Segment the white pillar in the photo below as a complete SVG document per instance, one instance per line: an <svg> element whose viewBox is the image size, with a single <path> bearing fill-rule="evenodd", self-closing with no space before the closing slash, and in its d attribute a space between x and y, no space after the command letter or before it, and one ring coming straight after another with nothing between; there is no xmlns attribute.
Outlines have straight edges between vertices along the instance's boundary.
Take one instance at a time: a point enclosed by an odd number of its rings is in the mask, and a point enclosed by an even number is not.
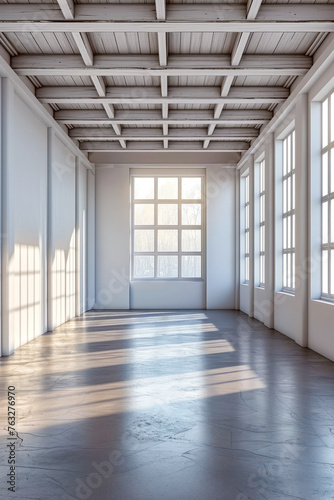
<svg viewBox="0 0 334 500"><path fill-rule="evenodd" d="M254 318L254 282L255 284L254 275L254 261L255 257L254 240L254 155L250 155L249 178L249 203L250 201L249 210L249 246L250 244L249 253L249 316Z"/></svg>
<svg viewBox="0 0 334 500"><path fill-rule="evenodd" d="M53 310L53 276L52 271L54 254L53 231L52 218L53 220L52 205L52 169L53 159L54 137L54 131L50 126L47 131L47 138L48 142L47 151L47 193L47 331L53 331L54 327Z"/></svg>
<svg viewBox="0 0 334 500"><path fill-rule="evenodd" d="M275 277L275 142L273 133L269 133L266 139L265 148L265 191L266 195L265 204L265 246L266 250L265 263L265 306L266 311L264 324L269 328L274 328L274 305Z"/></svg>
<svg viewBox="0 0 334 500"><path fill-rule="evenodd" d="M13 115L14 105L14 86L8 78L1 79L1 108L2 112L1 123L1 222L1 311L1 346L2 356L7 356L13 353L15 349L15 340L13 332L10 327L9 296L10 292L9 279L9 268L12 244L10 230L13 225L10 220L9 207L9 181L11 157L11 146L10 141L13 134L11 129L14 125L14 119Z"/></svg>
<svg viewBox="0 0 334 500"><path fill-rule="evenodd" d="M308 107L308 94L303 94L298 97L296 104L295 134L296 146L296 226L295 230L296 244L296 299L300 317L300 326L296 332L295 341L300 345L304 347L308 346L308 209Z"/></svg>
<svg viewBox="0 0 334 500"><path fill-rule="evenodd" d="M80 260L80 219L79 202L80 178L79 180L80 172L80 159L76 155L75 160L75 315L80 317L80 267L81 269Z"/></svg>
<svg viewBox="0 0 334 500"><path fill-rule="evenodd" d="M235 245L236 255L235 278L235 309L238 310L240 309L240 171L236 171L235 186Z"/></svg>

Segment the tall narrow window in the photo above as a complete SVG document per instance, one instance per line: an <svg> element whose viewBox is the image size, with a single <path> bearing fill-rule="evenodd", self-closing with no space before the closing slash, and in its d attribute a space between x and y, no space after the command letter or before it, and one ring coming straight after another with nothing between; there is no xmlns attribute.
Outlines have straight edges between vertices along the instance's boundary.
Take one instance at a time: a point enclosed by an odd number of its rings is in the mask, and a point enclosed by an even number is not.
<svg viewBox="0 0 334 500"><path fill-rule="evenodd" d="M204 178L200 176L172 176L154 175L150 176L132 176L132 279L203 279L203 234L204 230L203 201L203 184Z"/></svg>
<svg viewBox="0 0 334 500"><path fill-rule="evenodd" d="M334 91L322 102L322 288L322 298L329 300L334 300Z"/></svg>
<svg viewBox="0 0 334 500"><path fill-rule="evenodd" d="M245 219L244 223L245 231L244 245L245 244L244 250L245 264L245 283L249 283L249 265L250 255L249 251L250 245L250 233L249 235L250 227L250 207L249 174L244 178L245 193L244 194L245 204L244 209Z"/></svg>
<svg viewBox="0 0 334 500"><path fill-rule="evenodd" d="M292 131L283 141L283 290L293 293L295 289L295 131Z"/></svg>
<svg viewBox="0 0 334 500"><path fill-rule="evenodd" d="M259 275L260 287L265 287L265 160L263 159L259 164Z"/></svg>

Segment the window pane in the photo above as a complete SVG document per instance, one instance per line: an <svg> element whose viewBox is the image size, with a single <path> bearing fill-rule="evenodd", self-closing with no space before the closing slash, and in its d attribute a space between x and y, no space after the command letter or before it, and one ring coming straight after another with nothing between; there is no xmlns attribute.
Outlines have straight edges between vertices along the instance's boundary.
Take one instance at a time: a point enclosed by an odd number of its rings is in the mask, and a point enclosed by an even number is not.
<svg viewBox="0 0 334 500"><path fill-rule="evenodd" d="M182 199L201 199L201 178L182 178Z"/></svg>
<svg viewBox="0 0 334 500"><path fill-rule="evenodd" d="M322 104L322 145L323 147L327 146L328 142L328 99L326 99Z"/></svg>
<svg viewBox="0 0 334 500"><path fill-rule="evenodd" d="M293 174L291 180L292 178L292 198L291 209L294 210L295 208L295 174Z"/></svg>
<svg viewBox="0 0 334 500"><path fill-rule="evenodd" d="M265 251L265 226L261 226L260 229L260 251L263 252Z"/></svg>
<svg viewBox="0 0 334 500"><path fill-rule="evenodd" d="M283 182L283 213L286 213L287 211L287 182L286 178Z"/></svg>
<svg viewBox="0 0 334 500"><path fill-rule="evenodd" d="M182 256L182 277L196 278L200 278L201 276L201 256Z"/></svg>
<svg viewBox="0 0 334 500"><path fill-rule="evenodd" d="M291 209L291 177L288 177L287 181L288 185L287 190L287 211L290 211Z"/></svg>
<svg viewBox="0 0 334 500"><path fill-rule="evenodd" d="M334 244L334 201L332 198L331 203L331 242L333 242Z"/></svg>
<svg viewBox="0 0 334 500"><path fill-rule="evenodd" d="M323 244L327 244L328 242L328 202L324 202L322 206L322 242Z"/></svg>
<svg viewBox="0 0 334 500"><path fill-rule="evenodd" d="M249 234L248 230L245 234L245 253L248 254L249 254Z"/></svg>
<svg viewBox="0 0 334 500"><path fill-rule="evenodd" d="M292 218L292 247L295 248L295 215L293 215Z"/></svg>
<svg viewBox="0 0 334 500"><path fill-rule="evenodd" d="M291 136L290 134L287 138L287 172L288 174L291 170L292 165L291 164Z"/></svg>
<svg viewBox="0 0 334 500"><path fill-rule="evenodd" d="M199 204L182 204L182 225L201 225L201 204L197 203Z"/></svg>
<svg viewBox="0 0 334 500"><path fill-rule="evenodd" d="M246 257L245 260L245 281L249 281L249 257Z"/></svg>
<svg viewBox="0 0 334 500"><path fill-rule="evenodd" d="M134 277L137 278L147 278L154 277L154 256L135 256L134 259Z"/></svg>
<svg viewBox="0 0 334 500"><path fill-rule="evenodd" d="M178 230L158 230L158 251L161 252L177 252L178 250Z"/></svg>
<svg viewBox="0 0 334 500"><path fill-rule="evenodd" d="M292 261L291 264L291 277L292 279L291 286L294 290L295 286L295 254L294 252L291 256Z"/></svg>
<svg viewBox="0 0 334 500"><path fill-rule="evenodd" d="M330 140L333 141L334 139L334 93L332 93L331 98L331 121L330 128L331 126Z"/></svg>
<svg viewBox="0 0 334 500"><path fill-rule="evenodd" d="M178 205L176 204L159 204L158 207L158 224L161 225L177 225L178 223Z"/></svg>
<svg viewBox="0 0 334 500"><path fill-rule="evenodd" d="M201 250L201 230L182 230L182 251L185 252L200 252Z"/></svg>
<svg viewBox="0 0 334 500"><path fill-rule="evenodd" d="M331 186L330 188L332 194L334 191L334 148L332 148L331 151ZM333 116L333 122L334 120L334 114ZM333 130L334 128L334 122L333 124Z"/></svg>
<svg viewBox="0 0 334 500"><path fill-rule="evenodd" d="M135 204L134 207L134 224L137 225L154 225L154 204Z"/></svg>
<svg viewBox="0 0 334 500"><path fill-rule="evenodd" d="M283 176L286 175L287 171L287 160L286 162L287 154L287 142L285 139L283 142Z"/></svg>
<svg viewBox="0 0 334 500"><path fill-rule="evenodd" d="M287 287L287 281L286 276L287 278L287 254L283 254L283 287Z"/></svg>
<svg viewBox="0 0 334 500"><path fill-rule="evenodd" d="M248 203L249 201L249 176L248 174L245 178L245 203Z"/></svg>
<svg viewBox="0 0 334 500"><path fill-rule="evenodd" d="M161 199L178 199L178 178L158 178L158 198Z"/></svg>
<svg viewBox="0 0 334 500"><path fill-rule="evenodd" d="M287 247L287 217L283 218L283 249L286 249Z"/></svg>
<svg viewBox="0 0 334 500"><path fill-rule="evenodd" d="M330 273L330 292L333 296L334 294L334 250L331 250L331 256Z"/></svg>
<svg viewBox="0 0 334 500"><path fill-rule="evenodd" d="M145 178L147 177L140 178L136 178L138 177L134 178L134 198L137 199L154 199L154 178Z"/></svg>
<svg viewBox="0 0 334 500"><path fill-rule="evenodd" d="M154 250L154 230L135 230L134 233L134 251L137 252L153 252Z"/></svg>
<svg viewBox="0 0 334 500"><path fill-rule="evenodd" d="M328 251L323 251L322 254L322 293L324 294L328 294Z"/></svg>
<svg viewBox="0 0 334 500"><path fill-rule="evenodd" d="M327 152L322 155L322 195L325 196L328 194L328 154Z"/></svg>
<svg viewBox="0 0 334 500"><path fill-rule="evenodd" d="M171 278L177 278L178 276L178 256L158 256L158 277Z"/></svg>

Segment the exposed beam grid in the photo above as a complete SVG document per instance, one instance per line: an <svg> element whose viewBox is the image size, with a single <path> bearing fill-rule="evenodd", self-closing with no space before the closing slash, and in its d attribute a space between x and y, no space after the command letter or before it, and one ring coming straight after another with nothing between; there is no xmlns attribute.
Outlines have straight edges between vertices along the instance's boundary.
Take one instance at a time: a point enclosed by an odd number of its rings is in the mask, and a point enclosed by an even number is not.
<svg viewBox="0 0 334 500"><path fill-rule="evenodd" d="M250 33L244 32L238 33L238 34L232 50L231 59L231 66L238 66L240 62L250 37ZM247 0L247 20L254 20L259 12L261 6L262 0ZM230 90L233 82L233 78L229 77L224 79L222 87L222 91L221 95L228 96ZM219 104L215 106L214 115L215 118L219 118L225 104ZM214 131L214 126L210 125L208 129L208 135L210 136ZM210 142L209 139L202 144L204 149L208 147Z"/></svg>
<svg viewBox="0 0 334 500"><path fill-rule="evenodd" d="M87 67L92 67L94 64L94 57L92 48L86 33L72 32L73 38L77 46L84 63ZM57 0L59 6L66 20L67 19L74 19L74 5L73 0ZM100 98L105 97L106 87L102 76L91 75L91 80ZM108 117L113 119L115 115L113 105L109 103L102 103ZM121 126L118 124L112 124L114 130L117 135L121 137ZM119 142L122 148L126 149L126 142L120 138Z"/></svg>
<svg viewBox="0 0 334 500"><path fill-rule="evenodd" d="M163 67L167 67L168 61L168 34L158 32L157 34L158 40L159 65ZM155 0L156 13L156 17L158 21L166 21L166 0ZM168 77L162 74L160 78L161 84L161 94L162 98L167 98L168 94ZM168 119L168 103L162 103L162 119ZM163 122L163 134L168 137L168 124ZM168 149L169 144L167 139L163 139L163 145L164 149Z"/></svg>

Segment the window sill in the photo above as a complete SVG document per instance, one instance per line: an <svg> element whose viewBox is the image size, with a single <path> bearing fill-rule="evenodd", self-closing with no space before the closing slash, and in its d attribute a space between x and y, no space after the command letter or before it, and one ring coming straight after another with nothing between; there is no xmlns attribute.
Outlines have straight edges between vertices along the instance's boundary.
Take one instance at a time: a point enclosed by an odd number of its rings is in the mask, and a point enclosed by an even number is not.
<svg viewBox="0 0 334 500"><path fill-rule="evenodd" d="M277 294L285 295L291 297L295 297L295 293L294 291L282 290L278 290L280 291L275 291L276 295Z"/></svg>
<svg viewBox="0 0 334 500"><path fill-rule="evenodd" d="M318 299L311 299L311 302L314 302L328 305L333 306L334 306L334 301L330 299L322 298Z"/></svg>
<svg viewBox="0 0 334 500"><path fill-rule="evenodd" d="M130 280L130 283L146 282L157 283L162 282L166 283L167 282L200 282L204 283L206 281L202 278L134 278Z"/></svg>

